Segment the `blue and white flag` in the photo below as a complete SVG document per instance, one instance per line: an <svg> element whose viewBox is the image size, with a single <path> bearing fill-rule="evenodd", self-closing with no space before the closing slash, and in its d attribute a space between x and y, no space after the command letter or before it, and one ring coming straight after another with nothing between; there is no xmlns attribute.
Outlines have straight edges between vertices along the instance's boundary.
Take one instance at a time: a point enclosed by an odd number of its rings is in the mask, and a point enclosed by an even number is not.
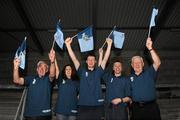
<svg viewBox="0 0 180 120"><path fill-rule="evenodd" d="M94 49L94 44L92 30L92 26L89 27L79 33L78 34L78 40L80 48L81 53L82 52L85 52L90 51Z"/></svg>
<svg viewBox="0 0 180 120"><path fill-rule="evenodd" d="M54 35L54 39L59 47L62 49L63 49L64 41L64 37L63 32L62 32L60 23L58 22L56 26L56 33Z"/></svg>
<svg viewBox="0 0 180 120"><path fill-rule="evenodd" d="M125 33L117 31L114 26L114 30L113 28L112 33L110 33L109 38L111 38L113 41L115 49L116 48L122 49L125 37Z"/></svg>
<svg viewBox="0 0 180 120"><path fill-rule="evenodd" d="M15 57L16 58L20 59L20 63L19 67L24 70L25 68L25 64L26 50L26 41L27 37L25 37L23 42L22 42L21 46L19 46L16 52Z"/></svg>
<svg viewBox="0 0 180 120"><path fill-rule="evenodd" d="M156 17L158 13L158 9L153 8L152 15L151 15L150 28L154 26L155 26L155 17Z"/></svg>
<svg viewBox="0 0 180 120"><path fill-rule="evenodd" d="M125 37L125 33L114 30L113 33L113 37L114 47L117 48L122 49Z"/></svg>

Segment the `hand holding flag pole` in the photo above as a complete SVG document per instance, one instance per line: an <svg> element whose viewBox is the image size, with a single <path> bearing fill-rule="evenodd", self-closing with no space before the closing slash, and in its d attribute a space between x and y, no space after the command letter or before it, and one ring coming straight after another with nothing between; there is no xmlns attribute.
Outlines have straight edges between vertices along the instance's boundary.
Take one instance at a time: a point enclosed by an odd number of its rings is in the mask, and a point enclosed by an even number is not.
<svg viewBox="0 0 180 120"><path fill-rule="evenodd" d="M113 29L108 36L109 39L110 37L111 36L113 32L116 27L115 25ZM102 50L105 45L106 43L106 40L101 47Z"/></svg>

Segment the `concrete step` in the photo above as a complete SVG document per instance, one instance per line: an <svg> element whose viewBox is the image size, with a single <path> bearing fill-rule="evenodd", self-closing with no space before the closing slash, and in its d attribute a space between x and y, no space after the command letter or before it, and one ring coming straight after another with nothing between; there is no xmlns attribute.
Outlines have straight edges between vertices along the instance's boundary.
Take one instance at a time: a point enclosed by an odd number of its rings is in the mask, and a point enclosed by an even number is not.
<svg viewBox="0 0 180 120"><path fill-rule="evenodd" d="M14 91L1 91L0 96L0 120L13 120L14 117L20 100L22 93L23 92L18 90L18 91L12 90ZM180 98L176 99L172 98L173 99L166 99L162 98L164 99L158 99L157 101L159 105L161 113L162 120L180 120ZM54 108L56 101L57 96L57 92L56 90L53 94L52 98L52 102L53 108ZM55 120L55 116L53 114L53 120Z"/></svg>

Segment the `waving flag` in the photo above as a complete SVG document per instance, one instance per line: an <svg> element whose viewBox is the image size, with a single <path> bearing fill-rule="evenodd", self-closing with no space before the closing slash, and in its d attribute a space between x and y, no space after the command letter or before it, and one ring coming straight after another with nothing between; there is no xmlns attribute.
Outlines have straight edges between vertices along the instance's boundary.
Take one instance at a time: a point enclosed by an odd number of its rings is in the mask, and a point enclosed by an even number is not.
<svg viewBox="0 0 180 120"><path fill-rule="evenodd" d="M109 37L110 38L113 40L114 46L116 48L122 49L125 37L125 33L117 31L115 27L114 28L110 34Z"/></svg>
<svg viewBox="0 0 180 120"><path fill-rule="evenodd" d="M114 47L117 48L122 49L125 37L125 33L114 30L113 33L113 37Z"/></svg>
<svg viewBox="0 0 180 120"><path fill-rule="evenodd" d="M151 28L151 27L155 26L155 17L156 17L158 13L158 9L153 8L152 14L151 17L150 25L149 25L148 38L150 36Z"/></svg>
<svg viewBox="0 0 180 120"><path fill-rule="evenodd" d="M63 31L62 33L60 22L58 22L56 26L56 33L54 35L54 39L59 47L62 49L63 49L64 41Z"/></svg>
<svg viewBox="0 0 180 120"><path fill-rule="evenodd" d="M155 25L155 17L156 17L158 13L158 9L153 8L152 15L151 16L150 27L156 26Z"/></svg>
<svg viewBox="0 0 180 120"><path fill-rule="evenodd" d="M26 50L26 41L27 37L25 37L23 42L22 42L21 46L19 46L16 52L15 57L16 58L20 59L20 63L19 67L24 70L25 68L25 64Z"/></svg>
<svg viewBox="0 0 180 120"><path fill-rule="evenodd" d="M78 34L78 40L80 48L81 53L82 52L85 52L90 51L94 49L94 44L92 30L92 26L89 27L79 33Z"/></svg>

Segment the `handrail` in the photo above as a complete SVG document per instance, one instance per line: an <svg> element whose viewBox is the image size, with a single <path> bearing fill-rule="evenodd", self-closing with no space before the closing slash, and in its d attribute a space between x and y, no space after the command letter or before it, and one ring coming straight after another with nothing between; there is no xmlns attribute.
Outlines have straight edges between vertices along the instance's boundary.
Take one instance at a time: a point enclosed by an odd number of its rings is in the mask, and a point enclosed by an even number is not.
<svg viewBox="0 0 180 120"><path fill-rule="evenodd" d="M21 98L21 99L18 106L14 119L14 120L18 120L18 116L21 110L20 119L21 120L23 120L23 116L26 99L27 93L27 88L24 88Z"/></svg>

